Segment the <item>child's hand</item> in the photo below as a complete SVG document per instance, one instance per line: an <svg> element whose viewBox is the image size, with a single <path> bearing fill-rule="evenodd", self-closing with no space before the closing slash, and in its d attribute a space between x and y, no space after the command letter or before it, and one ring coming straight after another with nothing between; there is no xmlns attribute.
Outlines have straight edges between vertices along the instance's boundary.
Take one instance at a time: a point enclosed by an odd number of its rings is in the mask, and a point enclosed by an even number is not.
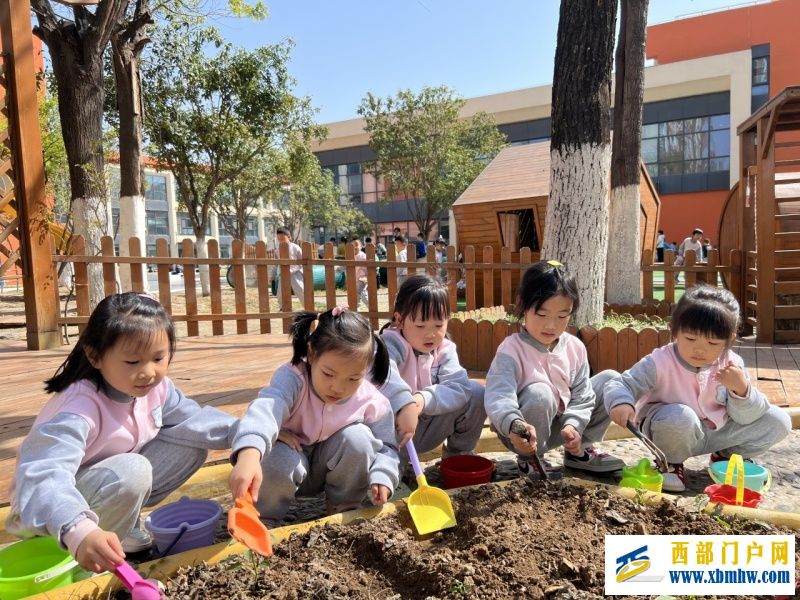
<svg viewBox="0 0 800 600"><path fill-rule="evenodd" d="M560 431L565 450L569 453L576 456L581 455L582 446L581 445L582 438L580 433L571 425L567 425Z"/></svg>
<svg viewBox="0 0 800 600"><path fill-rule="evenodd" d="M298 437L294 434L286 430L281 430L277 436L277 440L287 445L291 448L298 452L302 453L303 449Z"/></svg>
<svg viewBox="0 0 800 600"><path fill-rule="evenodd" d="M261 454L259 450L255 448L248 447L239 451L237 457L237 461L230 474L228 482L234 499L243 497L248 490L254 502L258 499L258 494L263 476L261 465Z"/></svg>
<svg viewBox="0 0 800 600"><path fill-rule="evenodd" d="M531 425L519 419L513 421L509 437L514 448L522 455L530 455L536 452L537 444L537 438L535 428ZM522 428L524 428L525 433L522 435Z"/></svg>
<svg viewBox="0 0 800 600"><path fill-rule="evenodd" d="M746 397L749 391L749 384L743 370L732 362L728 362L728 364L717 372L716 378L719 383L738 396L742 397Z"/></svg>
<svg viewBox="0 0 800 600"><path fill-rule="evenodd" d="M383 485L379 484L371 484L371 498L373 505L380 506L386 503L390 497L392 492L389 488Z"/></svg>
<svg viewBox="0 0 800 600"><path fill-rule="evenodd" d="M97 529L87 535L78 546L75 555L77 561L84 569L98 573L106 571L111 571L125 560L125 555L118 537L115 533Z"/></svg>
<svg viewBox="0 0 800 600"><path fill-rule="evenodd" d="M413 403L410 403L402 407L395 417L395 422L398 439L398 445L402 448L409 441L413 439L418 423L419 417L424 407L424 397L417 393L412 396Z"/></svg>
<svg viewBox="0 0 800 600"><path fill-rule="evenodd" d="M609 415L612 421L623 428L627 428L629 422L633 422L635 415L635 410L633 406L629 404L621 404L616 406L609 411Z"/></svg>

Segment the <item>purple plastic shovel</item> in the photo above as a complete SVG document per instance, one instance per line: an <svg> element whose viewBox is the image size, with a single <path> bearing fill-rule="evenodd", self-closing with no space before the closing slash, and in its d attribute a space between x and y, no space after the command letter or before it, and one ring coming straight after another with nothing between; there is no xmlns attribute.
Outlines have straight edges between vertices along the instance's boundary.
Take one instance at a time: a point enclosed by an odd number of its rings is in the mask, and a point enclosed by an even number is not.
<svg viewBox="0 0 800 600"><path fill-rule="evenodd" d="M152 582L144 579L125 561L115 568L114 572L123 584L127 590L131 592L132 600L158 600L162 597L158 586Z"/></svg>

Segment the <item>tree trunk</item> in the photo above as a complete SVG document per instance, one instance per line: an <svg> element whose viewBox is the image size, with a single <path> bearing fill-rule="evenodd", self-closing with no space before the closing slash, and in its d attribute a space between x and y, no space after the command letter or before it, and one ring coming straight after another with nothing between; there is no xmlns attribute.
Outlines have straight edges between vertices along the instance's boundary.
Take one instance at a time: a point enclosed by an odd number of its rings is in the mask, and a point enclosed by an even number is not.
<svg viewBox="0 0 800 600"><path fill-rule="evenodd" d="M207 240L205 236L205 228L199 233L195 232L196 241L195 246L197 258L208 258L208 251ZM210 288L209 267L207 264L199 265L199 270L202 296L206 297L210 296ZM187 265L188 268L193 268L193 265Z"/></svg>
<svg viewBox="0 0 800 600"><path fill-rule="evenodd" d="M87 254L97 254L100 250L100 238L111 233L111 222L105 178L102 139L102 123L104 95L102 61L98 60L79 64L79 49L60 36L56 35L47 40L58 89L59 111L70 174L71 198L70 206L74 222L74 233L83 235L86 240ZM104 296L101 265L89 265L90 301L94 307Z"/></svg>
<svg viewBox="0 0 800 600"><path fill-rule="evenodd" d="M546 260L558 259L576 276L580 298L580 306L574 317L577 327L602 320L608 237L608 178L611 152L609 123L611 72L616 14L616 0L561 0L553 83L550 197L547 206L542 258Z"/></svg>
<svg viewBox="0 0 800 600"><path fill-rule="evenodd" d="M129 239L136 236L141 240L142 250L146 255L146 211L144 193L144 176L142 158L143 105L141 95L138 60L146 43L145 28L151 21L146 2L139 0L133 21L125 28L116 31L112 38L113 64L119 120L120 180L120 218L119 223L120 255L129 256ZM131 290L131 273L137 269L147 291L147 280L144 265L130 265L130 269L121 268L120 279L123 290Z"/></svg>
<svg viewBox="0 0 800 600"><path fill-rule="evenodd" d="M645 49L648 0L621 0L621 21L616 56L614 121L611 169L610 238L615 242L609 245L607 275L607 299L609 303L634 304L641 301L640 184L640 161Z"/></svg>

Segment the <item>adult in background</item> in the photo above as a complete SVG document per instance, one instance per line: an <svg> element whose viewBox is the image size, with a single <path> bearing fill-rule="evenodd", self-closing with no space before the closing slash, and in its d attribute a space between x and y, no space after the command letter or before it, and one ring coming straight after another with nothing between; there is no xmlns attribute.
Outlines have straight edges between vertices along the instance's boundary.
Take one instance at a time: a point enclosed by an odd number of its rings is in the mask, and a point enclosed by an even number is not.
<svg viewBox="0 0 800 600"><path fill-rule="evenodd" d="M301 265L290 265L289 269L290 273L290 284L293 292L302 304L304 296L303 271ZM297 260L302 258L302 251L299 245L291 241L289 230L283 226L276 229L276 239L278 246L285 241L289 244L289 258ZM283 280L278 279L277 295L280 312L292 312L291 299L288 306L283 306L282 289Z"/></svg>
<svg viewBox="0 0 800 600"><path fill-rule="evenodd" d="M678 248L677 255L674 264L676 266L682 266L685 262L685 253L689 250L694 250L698 261L699 262L703 260L703 248L700 240L704 234L703 230L699 228L695 228L690 237L685 238ZM678 282L680 272L675 271L675 281Z"/></svg>
<svg viewBox="0 0 800 600"><path fill-rule="evenodd" d="M427 262L427 244L424 237L422 233L418 233L416 242L415 240L416 252L416 262Z"/></svg>
<svg viewBox="0 0 800 600"><path fill-rule="evenodd" d="M663 230L658 230L657 242L656 243L657 262L663 263L664 259L664 253L666 241L665 240L665 234Z"/></svg>
<svg viewBox="0 0 800 600"><path fill-rule="evenodd" d="M397 234L394 239L397 251L396 256L396 260L400 262L407 262L407 239L401 234ZM407 278L408 274L407 268L397 268L397 282L399 288Z"/></svg>

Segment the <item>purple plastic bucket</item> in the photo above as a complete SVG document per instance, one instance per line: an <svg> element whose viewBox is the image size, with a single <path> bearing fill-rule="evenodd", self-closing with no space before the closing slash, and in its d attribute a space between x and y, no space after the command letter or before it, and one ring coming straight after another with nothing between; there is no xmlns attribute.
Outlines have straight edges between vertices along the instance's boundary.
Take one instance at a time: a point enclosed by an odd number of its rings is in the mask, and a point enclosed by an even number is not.
<svg viewBox="0 0 800 600"><path fill-rule="evenodd" d="M157 509L148 516L145 521L145 527L151 532L159 554L164 554L167 549L169 554L173 554L196 548L213 545L222 511L221 505L213 500L193 499L184 496L179 500Z"/></svg>

